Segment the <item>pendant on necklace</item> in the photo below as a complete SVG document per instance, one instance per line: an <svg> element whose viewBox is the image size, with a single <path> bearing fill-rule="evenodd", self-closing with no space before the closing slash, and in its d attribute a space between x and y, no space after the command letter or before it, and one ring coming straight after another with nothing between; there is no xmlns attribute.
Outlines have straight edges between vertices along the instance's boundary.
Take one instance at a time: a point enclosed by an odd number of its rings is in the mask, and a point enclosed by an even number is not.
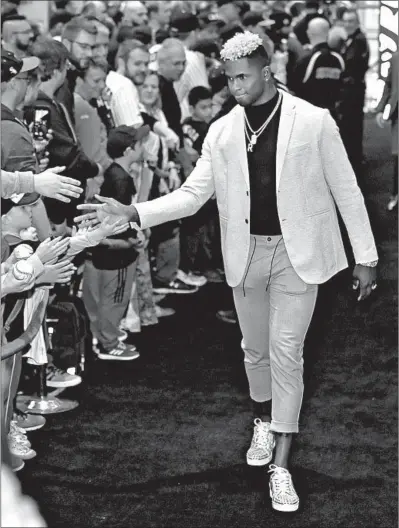
<svg viewBox="0 0 399 528"><path fill-rule="evenodd" d="M257 136L254 134L253 134L250 139L249 144L248 142L248 147L247 151L249 152L253 152L253 148L255 144L256 146L257 140Z"/></svg>

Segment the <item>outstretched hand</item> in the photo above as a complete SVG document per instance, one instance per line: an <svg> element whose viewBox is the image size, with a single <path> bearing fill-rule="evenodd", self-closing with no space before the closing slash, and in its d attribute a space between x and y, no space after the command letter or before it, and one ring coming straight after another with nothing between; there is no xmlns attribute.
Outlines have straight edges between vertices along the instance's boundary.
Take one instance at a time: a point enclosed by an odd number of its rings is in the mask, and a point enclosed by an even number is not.
<svg viewBox="0 0 399 528"><path fill-rule="evenodd" d="M79 216L74 219L75 223L85 222L91 225L96 225L103 221L106 217L110 217L110 221L122 220L125 224L131 221L135 222L139 219L137 212L133 206L129 206L122 204L113 198L109 198L98 195L94 197L101 203L91 204L78 204L77 209L82 210L91 211L87 213Z"/></svg>
<svg viewBox="0 0 399 528"><path fill-rule="evenodd" d="M69 198L78 198L83 191L80 181L60 175L59 173L64 171L66 167L54 167L43 172L34 175L34 185L35 191L44 196L68 203L72 200Z"/></svg>

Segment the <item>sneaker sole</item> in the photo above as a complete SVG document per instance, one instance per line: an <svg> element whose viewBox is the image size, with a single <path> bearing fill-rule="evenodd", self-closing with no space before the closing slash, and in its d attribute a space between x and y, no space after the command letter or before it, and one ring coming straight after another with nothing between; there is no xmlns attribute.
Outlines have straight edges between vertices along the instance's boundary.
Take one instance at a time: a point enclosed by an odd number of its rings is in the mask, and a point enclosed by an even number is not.
<svg viewBox="0 0 399 528"><path fill-rule="evenodd" d="M13 472L17 472L24 468L25 464L25 460L24 462L23 459L20 465L13 468L12 469Z"/></svg>
<svg viewBox="0 0 399 528"><path fill-rule="evenodd" d="M281 512L293 512L298 510L299 508L299 502L295 504L291 505L281 505L283 504L273 502L273 499L272 501L272 506L274 510Z"/></svg>
<svg viewBox="0 0 399 528"><path fill-rule="evenodd" d="M56 388L66 388L75 386L79 385L82 381L82 379L78 380L74 380L69 382L57 382L47 381L46 383L47 387Z"/></svg>
<svg viewBox="0 0 399 528"><path fill-rule="evenodd" d="M43 427L44 427L45 423L41 425L32 426L28 427L24 427L20 425L19 427L20 427L26 431L32 431L37 430Z"/></svg>
<svg viewBox="0 0 399 528"><path fill-rule="evenodd" d="M247 464L250 466L257 466L255 467L263 466L269 464L272 459L272 455L270 455L267 459L257 460L252 460L247 457Z"/></svg>
<svg viewBox="0 0 399 528"><path fill-rule="evenodd" d="M191 291L177 290L166 288L154 288L153 291L154 293L159 294L192 294L197 292L199 288L195 287L197 289Z"/></svg>
<svg viewBox="0 0 399 528"><path fill-rule="evenodd" d="M14 456L23 460L28 460L32 459L37 456L37 453L33 450L31 450L32 452L28 454L24 455L25 454L18 454L14 452L10 449L10 453Z"/></svg>
<svg viewBox="0 0 399 528"><path fill-rule="evenodd" d="M139 354L129 357L113 356L115 355L102 354L101 352L97 354L97 355L99 359L106 360L126 361L134 360L140 357L140 354Z"/></svg>
<svg viewBox="0 0 399 528"><path fill-rule="evenodd" d="M192 283L189 278L187 280L180 278L181 281L186 285L198 288L202 287L207 284L208 281L207 280L199 282L193 281Z"/></svg>

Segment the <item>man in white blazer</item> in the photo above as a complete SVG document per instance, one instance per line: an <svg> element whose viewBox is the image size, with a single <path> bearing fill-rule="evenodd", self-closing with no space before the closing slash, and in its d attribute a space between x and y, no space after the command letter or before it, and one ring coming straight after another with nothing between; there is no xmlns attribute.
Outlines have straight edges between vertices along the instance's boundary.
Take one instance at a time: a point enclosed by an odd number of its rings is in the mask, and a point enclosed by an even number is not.
<svg viewBox="0 0 399 528"><path fill-rule="evenodd" d="M215 192L220 218L222 250L227 281L232 288L243 340L244 361L255 415L254 435L246 457L249 465L260 466L270 463L274 455L274 463L270 465L270 492L273 508L280 511L298 510L299 502L288 467L292 436L297 431L303 392L303 345L315 306L318 284L323 283L348 266L337 218L336 204L346 225L356 261L353 288L359 288L359 300L366 298L376 286L377 252L363 198L335 123L329 113L289 94L277 91L271 76L268 57L259 36L247 32L236 35L225 44L221 53L230 90L238 104L231 112L211 125L196 167L181 188L162 198L128 207L109 199L98 197L102 204L77 206L95 211L76 218L100 221L107 214L118 215L145 228L195 214Z"/></svg>

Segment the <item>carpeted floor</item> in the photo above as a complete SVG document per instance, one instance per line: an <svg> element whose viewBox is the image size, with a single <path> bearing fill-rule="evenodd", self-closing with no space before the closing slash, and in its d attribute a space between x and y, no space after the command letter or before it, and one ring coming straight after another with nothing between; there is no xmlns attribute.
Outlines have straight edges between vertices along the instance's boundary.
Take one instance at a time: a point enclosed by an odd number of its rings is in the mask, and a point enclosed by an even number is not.
<svg viewBox="0 0 399 528"><path fill-rule="evenodd" d="M292 460L294 478L303 506L297 514L281 515L271 510L265 469L246 467L244 455L251 437L250 415L238 328L215 320L214 312L227 302L228 293L222 286L207 286L196 295L172 300L178 315L143 334L140 339L141 359L127 364L98 361L90 366L85 383L64 393L65 397L76 397L81 402L79 408L69 413L50 416L44 429L29 435L38 455L18 474L26 491L37 498L50 527L217 528L221 527L363 528L395 528L397 520L397 213L386 212L392 176L388 131L381 131L367 120L365 144L366 158L365 176L366 198L381 258L379 287L372 300L358 304L350 286L350 272L345 272L322 287L306 345L306 389L301 420L301 434L297 437Z"/></svg>

